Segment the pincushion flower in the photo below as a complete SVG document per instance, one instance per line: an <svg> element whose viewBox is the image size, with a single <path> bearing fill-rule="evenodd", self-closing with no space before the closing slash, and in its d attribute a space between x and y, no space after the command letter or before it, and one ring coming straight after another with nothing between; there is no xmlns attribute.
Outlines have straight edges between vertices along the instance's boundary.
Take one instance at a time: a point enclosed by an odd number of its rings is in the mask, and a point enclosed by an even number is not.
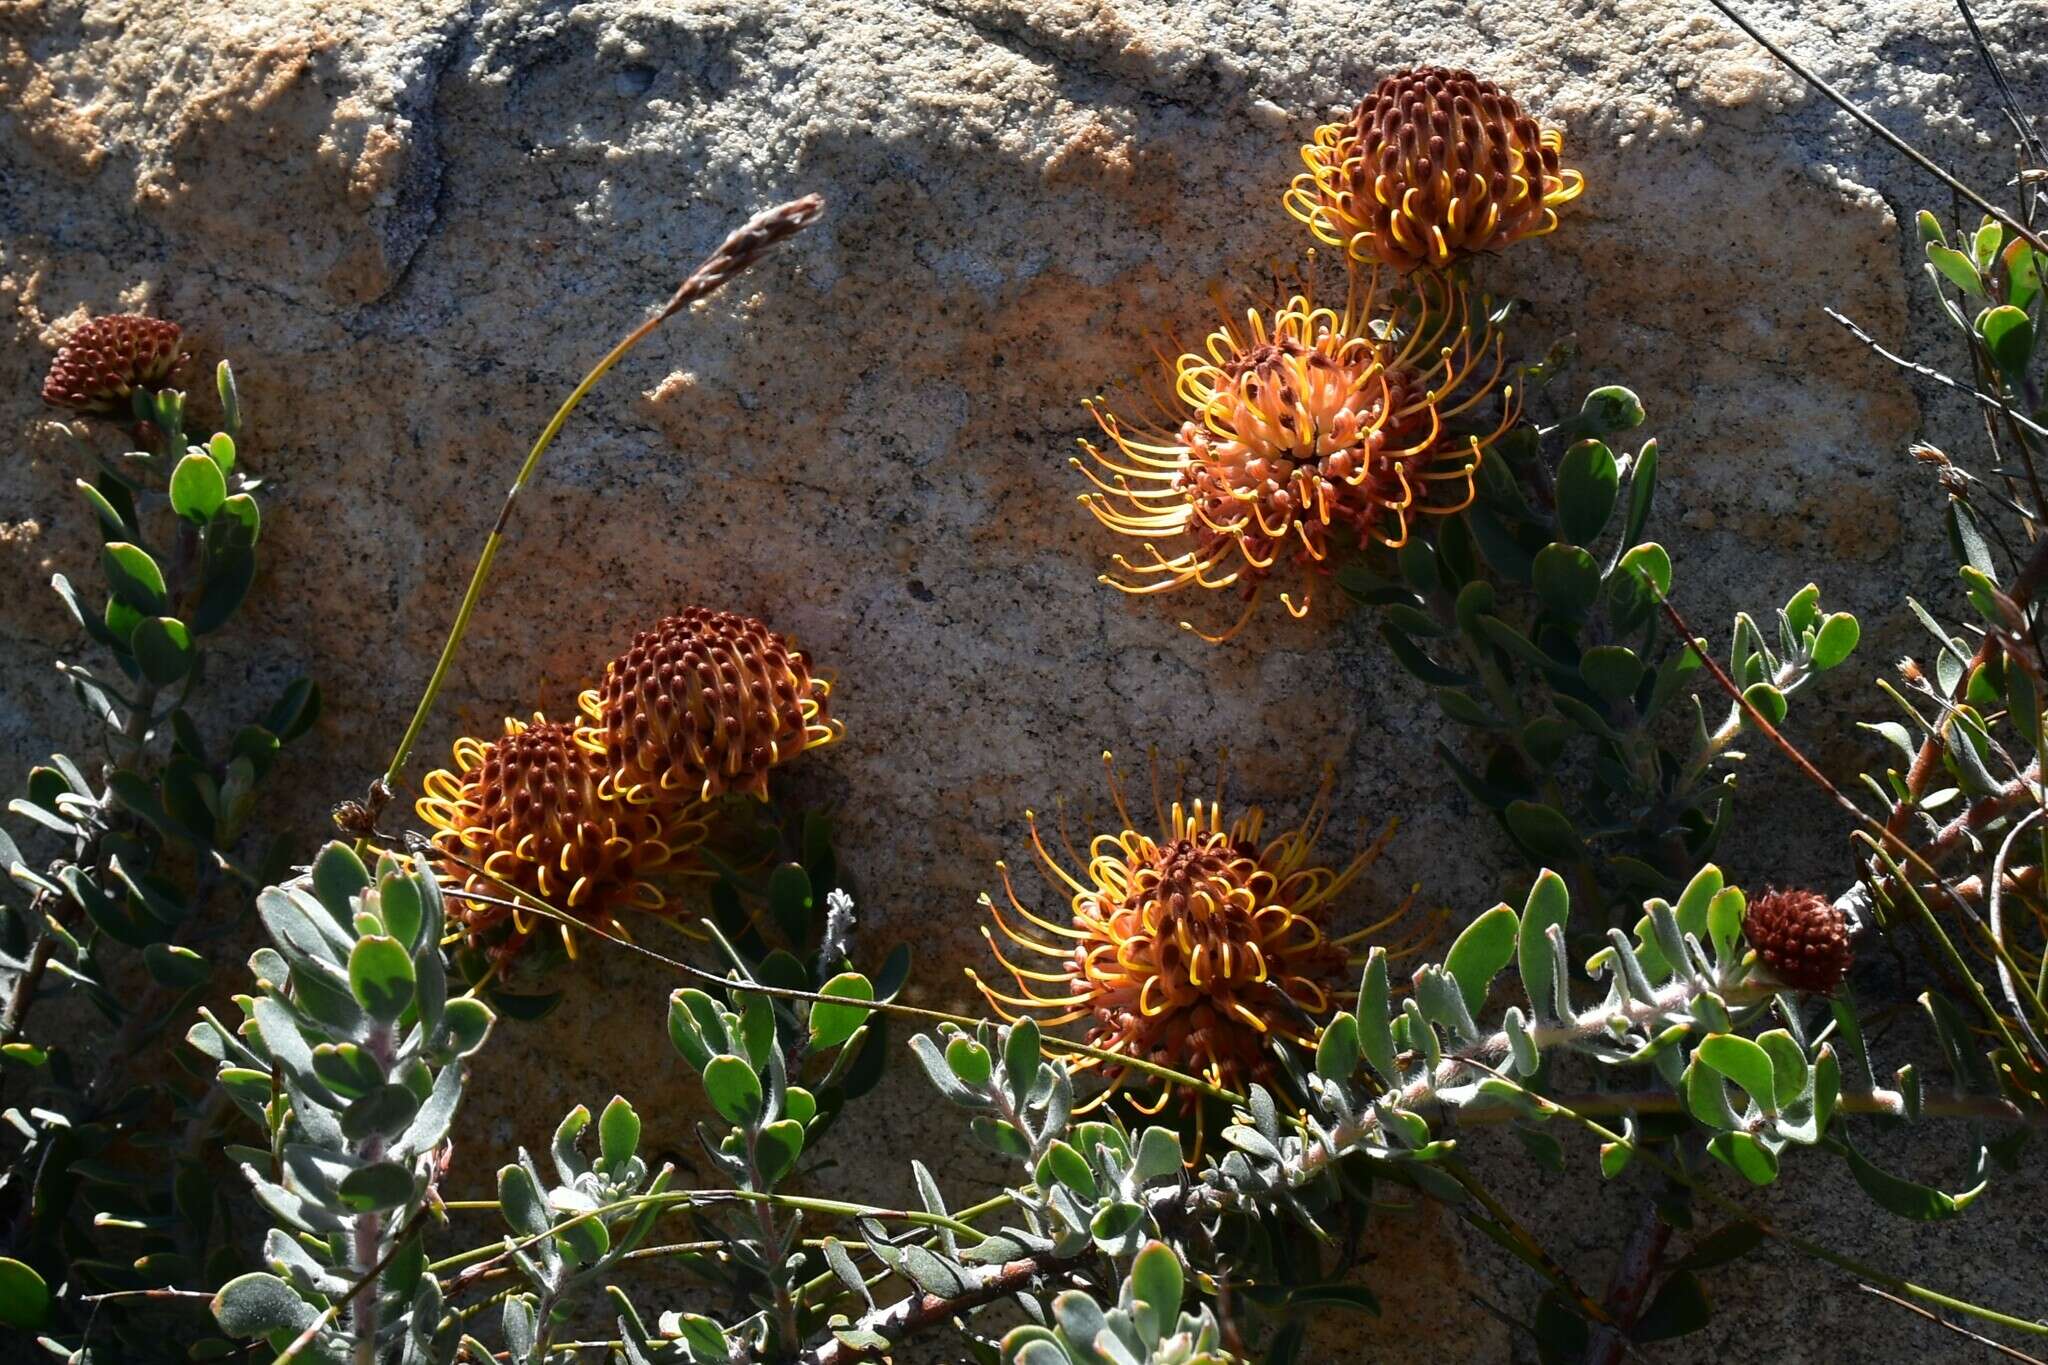
<svg viewBox="0 0 2048 1365"><path fill-rule="evenodd" d="M161 386L186 357L180 349L181 330L175 323L140 315L108 315L87 322L68 337L53 360L41 392L44 402L86 413L125 413L135 389Z"/></svg>
<svg viewBox="0 0 2048 1365"><path fill-rule="evenodd" d="M686 868L688 852L705 838L705 809L690 802L661 808L630 804L607 794L604 769L576 740L572 727L535 715L531 723L507 719L503 736L491 742L465 736L453 745L454 767L429 774L416 810L430 827L445 877L462 891L488 900L451 896L451 912L473 944L487 948L502 960L518 954L544 932L557 932L571 957L576 950L572 927L517 904L519 892L535 898L564 915L627 938L622 913L675 913L660 880Z"/></svg>
<svg viewBox="0 0 2048 1365"><path fill-rule="evenodd" d="M1331 938L1328 925L1337 902L1382 849L1386 836L1341 868L1325 866L1313 854L1327 814L1327 779L1302 825L1266 839L1264 813L1256 806L1227 822L1219 799L1164 802L1154 788L1158 834L1139 832L1108 754L1103 756L1122 829L1093 838L1085 860L1067 846L1072 872L1047 850L1035 816L1027 812L1034 848L1048 876L1071 893L1066 917L1044 917L1021 902L1005 864L998 863L1014 923L987 895L981 900L993 923L981 931L1016 992L997 990L970 969L968 974L997 1012L1011 1022L1030 1015L1047 1028L1087 1019L1086 1041L1112 1054L1149 1061L1233 1090L1272 1074L1271 1038L1280 1037L1309 1048L1351 966L1348 946L1383 929L1406 913L1407 903L1385 920L1342 938ZM1098 1104L1145 1074L1110 1062ZM1139 1109L1156 1114L1173 1092L1164 1088ZM1030 966L1007 955L996 934L1030 957ZM1075 1069L1101 1066L1102 1058L1079 1057Z"/></svg>
<svg viewBox="0 0 2048 1365"><path fill-rule="evenodd" d="M579 732L579 743L609 769L607 791L635 806L710 799L730 790L766 799L768 770L805 750L836 741L844 727L828 715L829 682L813 674L808 657L758 619L694 606L636 635L629 649L607 666L601 686L583 693L579 703L588 723Z"/></svg>
<svg viewBox="0 0 2048 1365"><path fill-rule="evenodd" d="M1148 594L1181 588L1240 589L1246 602L1234 625L1207 640L1226 640L1248 621L1270 576L1285 558L1321 573L1341 540L1398 547L1407 541L1418 516L1453 514L1473 501L1478 463L1517 413L1512 388L1500 385L1505 363L1500 336L1460 283L1442 279L1417 280L1396 302L1382 298L1377 270L1348 270L1342 308L1320 304L1308 286L1271 311L1251 307L1210 334L1203 351L1184 353L1174 362L1175 396L1159 403L1163 420L1126 420L1099 403L1088 404L1110 447L1080 442L1089 459L1073 461L1096 488L1081 500L1111 530L1144 541L1144 558L1113 557L1122 575L1101 580L1127 593ZM1307 614L1310 591L1281 597L1295 617ZM1473 423L1499 387L1499 421Z"/></svg>
<svg viewBox="0 0 2048 1365"><path fill-rule="evenodd" d="M1438 266L1555 229L1556 208L1584 192L1583 175L1562 165L1562 131L1542 128L1502 88L1467 71L1421 66L1391 73L1343 120L1320 127L1301 153L1307 167L1284 196L1284 207L1319 237L1362 261L1375 261L1403 271Z"/></svg>
<svg viewBox="0 0 2048 1365"><path fill-rule="evenodd" d="M1764 968L1779 981L1797 990L1823 995L1831 995L1846 977L1855 960L1847 920L1842 911L1821 894L1804 889L1770 890L1747 907L1742 928Z"/></svg>

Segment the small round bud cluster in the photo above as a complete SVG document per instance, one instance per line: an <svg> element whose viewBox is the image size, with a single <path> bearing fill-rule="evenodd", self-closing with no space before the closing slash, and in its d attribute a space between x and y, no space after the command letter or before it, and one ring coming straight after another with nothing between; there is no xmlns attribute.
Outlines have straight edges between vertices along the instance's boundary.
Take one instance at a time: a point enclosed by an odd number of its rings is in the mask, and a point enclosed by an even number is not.
<svg viewBox="0 0 2048 1365"><path fill-rule="evenodd" d="M1756 951L1761 963L1774 978L1795 989L1822 995L1831 994L1845 978L1854 960L1845 915L1823 896L1807 890L1769 891L1748 907L1742 930Z"/></svg>
<svg viewBox="0 0 2048 1365"><path fill-rule="evenodd" d="M86 413L121 413L127 411L133 390L161 385L186 357L179 349L181 330L175 323L139 315L112 315L91 320L72 334L58 352L41 391L44 402Z"/></svg>
<svg viewBox="0 0 2048 1365"><path fill-rule="evenodd" d="M584 693L580 703L589 722L579 741L603 757L618 795L636 803L676 797L707 800L731 790L766 798L769 768L840 734L826 712L830 683L813 675L807 656L759 620L731 612L693 607L637 634L628 650L608 665L601 686Z"/></svg>
<svg viewBox="0 0 2048 1365"><path fill-rule="evenodd" d="M444 875L456 888L454 912L473 945L507 961L549 931L574 956L576 923L623 935L620 913L634 911L675 918L687 912L678 894L682 880L705 871L698 850L710 834L714 798L730 791L767 799L769 768L840 736L844 728L824 713L830 687L792 643L751 617L693 607L636 634L629 649L607 665L601 686L582 692L583 726L510 720L493 742L465 736L454 745L454 767L430 774L416 811L432 828Z"/></svg>
<svg viewBox="0 0 2048 1365"><path fill-rule="evenodd" d="M1345 247L1355 257L1406 270L1443 267L1460 258L1548 232L1557 225L1555 208L1582 193L1581 175L1561 164L1562 133L1542 127L1502 88L1467 71L1426 66L1389 74L1342 122L1324 126L1302 153L1309 168L1288 192L1286 207L1323 240Z"/></svg>

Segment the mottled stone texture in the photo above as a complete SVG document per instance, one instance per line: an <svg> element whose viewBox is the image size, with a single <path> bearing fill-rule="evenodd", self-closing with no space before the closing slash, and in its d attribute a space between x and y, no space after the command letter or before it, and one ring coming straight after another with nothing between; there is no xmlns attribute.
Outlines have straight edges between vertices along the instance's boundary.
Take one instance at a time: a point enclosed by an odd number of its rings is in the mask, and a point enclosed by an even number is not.
<svg viewBox="0 0 2048 1365"><path fill-rule="evenodd" d="M1870 677L1911 639L1900 595L1952 596L1908 439L1969 440L1970 416L1877 363L1821 314L1831 304L1908 350L1940 356L1900 223L1947 194L1851 127L1696 3L1132 3L369 0L11 0L0 11L0 425L13 437L1 486L0 743L10 773L78 732L48 664L76 644L44 579L86 559L93 527L34 395L52 346L84 314L134 308L178 318L203 352L236 357L267 495L267 568L221 681L316 674L330 706L286 802L310 831L384 761L523 448L575 376L752 208L816 189L831 211L789 250L633 357L570 426L519 519L423 757L437 761L457 729L542 706L555 714L639 622L689 602L755 612L796 636L836 673L848 741L803 762L798 788L839 804L872 945L916 939L923 998L958 1003L992 860L1023 861L1022 810L1068 796L1082 825L1106 808L1094 763L1103 746L1206 764L1227 743L1237 794L1297 813L1320 765L1335 762L1342 816L1405 823L1352 915L1420 880L1430 900L1476 909L1513 882L1513 860L1433 761L1434 707L1390 662L1362 614L1261 622L1232 647L1211 648L1173 629L1181 606L1121 599L1094 583L1109 539L1072 505L1077 400L1143 361L1148 330L1201 325L1209 279L1247 279L1306 240L1276 204L1309 128L1392 65L1430 59L1504 80L1566 140L1591 187L1557 234L1485 265L1488 280L1529 299L1529 343L1576 331L1582 384L1623 379L1640 391L1665 450L1660 536L1677 551L1679 592L1701 624L1778 602L1810 577L1867 621L1861 660L1799 703L1796 729L1846 779L1868 752L1845 718L1878 709ZM639 961L604 954L571 975L572 1002L543 1027L507 1029L484 1064L463 1153L472 1187L514 1142L539 1144L569 1102L632 1095L659 1142L688 1153L696 1096L658 1034L666 977ZM2005 130L1955 12L1937 1L1754 3L1748 9L1851 95L1985 186L2009 174ZM1341 1359L1498 1360L1528 1349L1474 1303L1527 1308L1534 1279L1440 1211L1386 1216L1378 1270L1386 1318L1330 1349ZM1778 1255L1718 1275L1716 1341L1671 1356L1865 1360L1957 1346L1805 1263ZM2018 1237L2026 1189L1941 1240L1877 1218L1838 1180L1764 1202L1793 1226L2024 1312L2040 1307L2027 1255L1965 1269L1961 1253ZM997 1174L907 1075L870 1103L829 1182L884 1200L906 1197L905 1153L919 1144L963 1202ZM1766 759L1746 781L1750 833L1724 850L1738 879L1842 878L1850 855L1820 803ZM1597 1285L1638 1197L1544 1178L1501 1148L1506 1197ZM1982 14L2032 108L2047 107L2041 9L2011 0Z"/></svg>

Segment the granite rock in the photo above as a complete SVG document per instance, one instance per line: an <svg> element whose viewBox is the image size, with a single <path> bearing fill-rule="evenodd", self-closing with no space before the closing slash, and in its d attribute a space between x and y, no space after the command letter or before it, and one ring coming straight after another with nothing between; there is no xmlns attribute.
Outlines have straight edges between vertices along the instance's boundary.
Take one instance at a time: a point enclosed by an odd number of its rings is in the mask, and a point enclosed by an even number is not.
<svg viewBox="0 0 2048 1365"><path fill-rule="evenodd" d="M1436 713L1358 615L1266 620L1222 649L1176 631L1181 605L1120 598L1094 582L1110 545L1073 503L1078 400L1143 363L1151 334L1203 326L1208 281L1248 281L1305 240L1276 202L1308 131L1392 66L1427 59L1504 80L1566 140L1591 187L1556 234L1482 266L1491 285L1527 298L1530 339L1577 333L1583 383L1629 382L1664 446L1663 538L1677 549L1680 591L1699 622L1779 602L1810 578L1867 623L1863 655L1801 703L1803 734L1844 775L1868 754L1845 718L1875 706L1870 676L1912 637L1900 596L1948 591L1925 482L1902 456L1909 438L1968 440L1970 414L1879 363L1821 313L1835 306L1889 342L1939 346L1900 224L1946 193L1856 130L1705 7L1669 0L1361 5L1079 0L788 0L0 0L0 426L14 438L0 506L0 751L11 773L79 732L48 664L76 643L42 580L88 553L93 528L35 391L53 345L84 315L138 308L181 320L202 353L235 356L269 497L268 564L230 658L260 696L295 670L323 681L329 709L285 803L310 835L384 763L525 445L578 373L749 211L817 190L830 212L771 262L637 352L573 421L523 508L416 774L459 732L542 707L556 714L640 622L697 601L757 613L798 638L834 673L849 738L793 770L793 790L840 808L842 853L861 877L867 944L917 943L919 999L958 1006L994 859L1028 862L1022 812L1065 798L1082 827L1108 809L1094 761L1104 747L1208 768L1228 745L1234 796L1296 815L1324 762L1337 765L1338 849L1359 822L1404 821L1351 916L1422 882L1429 901L1475 909L1511 886L1514 860L1431 759ZM657 1145L689 1151L695 1088L658 1042L663 972L610 955L578 966L562 1012L498 1038L465 1122L464 1159L476 1180L516 1144L542 1144L562 1108L622 1090L639 1103ZM1953 8L1936 1L1756 3L1752 15L1889 124L1987 187L2009 173L2005 126ZM1479 1361L1527 1350L1474 1301L1526 1305L1535 1281L1448 1216L1391 1215L1374 1278L1388 1311L1330 1358ZM907 1073L869 1104L834 1180L883 1202L905 1196L904 1152L921 1144L962 1201L997 1175ZM1795 1261L1731 1290L1717 1350L1768 1330L1797 1358L1826 1359L1869 1311L1841 1279ZM1745 784L1755 836L1726 850L1736 877L1841 879L1850 856L1811 793L1764 765ZM1625 1207L1526 1170L1505 1184L1595 1267L1626 1224ZM2014 0L1982 16L2030 108L2048 107L2043 11ZM1935 1267L1990 1301L2031 1302L2024 1263L1971 1265L1961 1242ZM1785 1213L1857 1246L1864 1209L1805 1193Z"/></svg>

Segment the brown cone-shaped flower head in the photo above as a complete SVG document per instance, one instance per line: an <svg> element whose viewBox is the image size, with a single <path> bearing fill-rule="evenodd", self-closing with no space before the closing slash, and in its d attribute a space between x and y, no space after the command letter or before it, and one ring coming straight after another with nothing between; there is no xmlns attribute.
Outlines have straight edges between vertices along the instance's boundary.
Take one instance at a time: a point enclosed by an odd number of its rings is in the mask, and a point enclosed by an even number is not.
<svg viewBox="0 0 2048 1365"><path fill-rule="evenodd" d="M1794 989L1824 995L1831 994L1845 978L1854 960L1845 915L1822 895L1806 890L1769 891L1748 907L1742 930L1771 976Z"/></svg>
<svg viewBox="0 0 2048 1365"><path fill-rule="evenodd" d="M126 413L134 389L160 386L186 357L179 349L181 330L175 323L139 315L114 315L94 319L73 332L56 355L41 392L46 403L89 413Z"/></svg>
<svg viewBox="0 0 2048 1365"><path fill-rule="evenodd" d="M1303 825L1264 841L1262 812L1255 807L1227 823L1217 801L1155 801L1159 835L1138 832L1112 765L1111 786L1124 829L1093 838L1082 870L1070 871L1048 851L1035 819L1027 811L1034 847L1049 877L1071 892L1069 916L1044 918L1020 902L1005 865L998 863L1016 925L985 895L982 901L996 931L1030 958L1013 962L987 925L982 932L996 958L1015 983L1015 994L995 989L970 970L969 975L996 1011L1011 1021L1032 1015L1046 1028L1086 1019L1088 1043L1236 1089L1272 1073L1271 1038L1276 1035L1313 1048L1317 1024L1333 1009L1333 994L1351 975L1345 943L1327 933L1334 903L1379 852L1378 844L1340 869L1318 864L1312 854L1324 820L1327 783ZM1146 1075L1109 1063L1109 1086L1090 1106ZM1156 1113L1173 1092L1163 1089L1143 1110ZM1096 1067L1101 1058L1071 1058L1076 1070ZM1084 862L1068 845L1071 862Z"/></svg>
<svg viewBox="0 0 2048 1365"><path fill-rule="evenodd" d="M611 774L608 789L632 804L711 798L732 790L767 799L767 773L776 764L840 737L844 728L827 714L830 683L813 675L808 657L758 619L694 606L637 634L629 650L608 664L601 687L584 692L579 702L588 721L578 741L602 759Z"/></svg>
<svg viewBox="0 0 2048 1365"><path fill-rule="evenodd" d="M1286 562L1303 571L1281 602L1296 617L1307 613L1313 584L1341 543L1404 545L1419 517L1454 513L1472 502L1476 470L1487 448L1517 415L1512 388L1503 385L1502 345L1481 304L1447 278L1421 278L1383 295L1377 268L1348 269L1342 307L1321 303L1307 285L1276 309L1249 308L1210 334L1205 349L1177 357L1172 395L1153 399L1158 418L1122 418L1105 405L1089 404L1109 446L1081 442L1089 460L1073 462L1095 487L1081 500L1104 526L1143 543L1143 557L1114 556L1116 572L1101 581L1130 594L1152 594L1188 586L1239 590L1245 602L1233 625L1204 639L1226 640L1249 620L1268 580Z"/></svg>
<svg viewBox="0 0 2048 1365"><path fill-rule="evenodd" d="M1297 177L1283 200L1287 210L1326 242L1343 247L1356 259L1378 261L1403 271L1437 266L1555 229L1557 207L1583 193L1583 176L1561 164L1562 132L1540 128L1502 88L1467 71L1425 67L1399 70L1381 81L1344 121L1322 126L1302 152L1308 170Z"/></svg>
<svg viewBox="0 0 2048 1365"><path fill-rule="evenodd" d="M515 888L565 914L623 937L622 912L674 913L668 897L653 878L682 871L689 851L705 838L703 806L680 802L660 808L629 804L607 794L603 765L576 741L573 728L536 715L530 724L507 719L503 736L491 742L465 737L454 744L455 768L429 774L416 811L432 827L445 878L465 891L493 898L489 903L451 896L451 918L465 927L472 942L508 958L541 934L558 931L572 957L576 946L570 927L513 905Z"/></svg>

